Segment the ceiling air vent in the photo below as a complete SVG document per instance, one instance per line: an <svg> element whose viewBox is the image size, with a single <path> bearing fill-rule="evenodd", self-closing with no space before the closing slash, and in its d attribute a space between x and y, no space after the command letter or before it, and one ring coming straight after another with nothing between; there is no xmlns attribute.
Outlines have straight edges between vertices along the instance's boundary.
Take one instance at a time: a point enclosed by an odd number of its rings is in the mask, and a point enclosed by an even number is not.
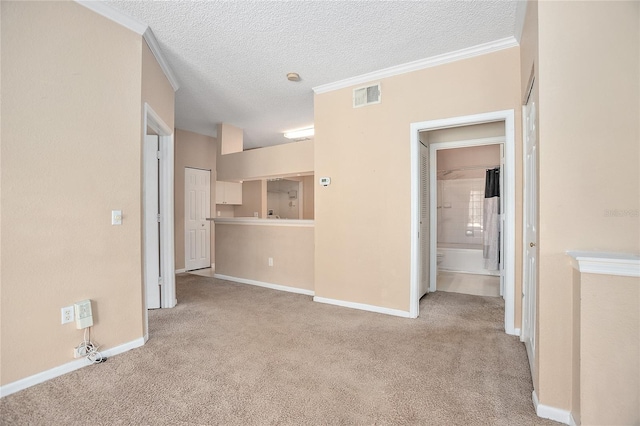
<svg viewBox="0 0 640 426"><path fill-rule="evenodd" d="M353 107L355 108L364 106L372 104L376 104L381 102L381 98L380 83L370 86L358 88L354 89L353 94Z"/></svg>

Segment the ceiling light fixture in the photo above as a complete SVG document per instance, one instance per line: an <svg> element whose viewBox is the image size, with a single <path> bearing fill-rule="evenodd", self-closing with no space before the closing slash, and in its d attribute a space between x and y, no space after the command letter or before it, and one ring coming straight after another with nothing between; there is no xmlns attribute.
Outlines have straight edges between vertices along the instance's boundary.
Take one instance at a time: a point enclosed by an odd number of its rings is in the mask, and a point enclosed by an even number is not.
<svg viewBox="0 0 640 426"><path fill-rule="evenodd" d="M294 140L310 138L310 137L314 136L314 128L312 127L310 128L302 129L286 132L284 133L284 137L290 139Z"/></svg>
<svg viewBox="0 0 640 426"><path fill-rule="evenodd" d="M300 77L298 73L288 73L287 76L287 80L295 82L300 81Z"/></svg>

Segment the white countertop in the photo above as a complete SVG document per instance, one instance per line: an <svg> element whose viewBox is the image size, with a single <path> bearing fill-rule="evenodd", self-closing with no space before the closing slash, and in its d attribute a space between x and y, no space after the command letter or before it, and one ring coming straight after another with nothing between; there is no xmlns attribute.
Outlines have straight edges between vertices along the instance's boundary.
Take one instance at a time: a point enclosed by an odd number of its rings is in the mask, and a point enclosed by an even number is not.
<svg viewBox="0 0 640 426"><path fill-rule="evenodd" d="M214 224L247 225L270 226L287 226L310 227L314 227L314 220L286 219L266 219L250 217L217 217L213 218Z"/></svg>

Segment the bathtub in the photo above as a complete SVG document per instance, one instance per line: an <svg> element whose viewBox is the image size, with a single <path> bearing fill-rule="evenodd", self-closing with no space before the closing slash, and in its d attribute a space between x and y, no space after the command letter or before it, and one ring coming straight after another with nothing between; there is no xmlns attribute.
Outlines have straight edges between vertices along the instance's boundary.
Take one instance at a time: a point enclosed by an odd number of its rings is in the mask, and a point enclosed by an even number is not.
<svg viewBox="0 0 640 426"><path fill-rule="evenodd" d="M484 268L483 250L482 245L474 244L462 244L438 243L437 250L437 260L438 270L454 272L461 272L474 274L491 275L497 276L500 275L499 271L491 271Z"/></svg>

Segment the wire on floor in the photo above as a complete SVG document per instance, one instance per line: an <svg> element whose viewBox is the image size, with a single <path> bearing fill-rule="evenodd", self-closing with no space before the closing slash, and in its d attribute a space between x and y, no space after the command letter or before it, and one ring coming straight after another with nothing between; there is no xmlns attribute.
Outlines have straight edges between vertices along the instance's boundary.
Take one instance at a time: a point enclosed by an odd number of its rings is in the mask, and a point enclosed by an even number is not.
<svg viewBox="0 0 640 426"><path fill-rule="evenodd" d="M90 331L91 327L87 327L84 331L84 341L75 348L76 354L81 357L83 356L87 358L91 363L96 364L104 362L108 359L101 355L98 351L99 345L90 341Z"/></svg>

